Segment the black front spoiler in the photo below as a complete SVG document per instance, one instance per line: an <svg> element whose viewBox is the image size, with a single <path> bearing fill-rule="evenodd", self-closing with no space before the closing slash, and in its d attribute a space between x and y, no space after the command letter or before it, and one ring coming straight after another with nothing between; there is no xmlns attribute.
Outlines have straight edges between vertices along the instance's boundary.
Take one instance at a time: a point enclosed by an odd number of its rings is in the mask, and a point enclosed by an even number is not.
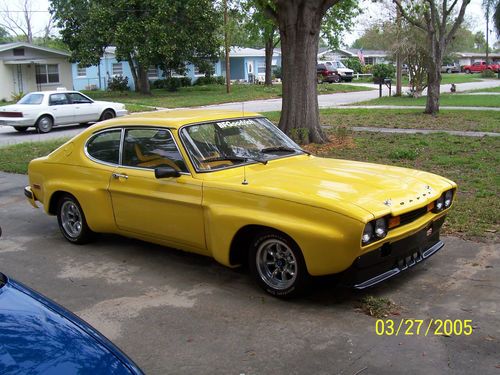
<svg viewBox="0 0 500 375"><path fill-rule="evenodd" d="M373 286L397 275L417 265L433 255L443 248L444 244L440 239L439 234L442 224L444 223L445 217L439 219L430 223L424 228L410 236L391 243L386 243L379 248L369 252L357 258L351 267L344 272L344 282L355 289L362 290Z"/></svg>

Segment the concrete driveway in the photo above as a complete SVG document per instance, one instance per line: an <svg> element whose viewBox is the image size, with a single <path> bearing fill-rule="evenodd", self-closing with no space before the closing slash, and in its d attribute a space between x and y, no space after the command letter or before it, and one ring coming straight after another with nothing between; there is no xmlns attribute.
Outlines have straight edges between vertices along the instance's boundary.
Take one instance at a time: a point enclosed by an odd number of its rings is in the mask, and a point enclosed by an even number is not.
<svg viewBox="0 0 500 375"><path fill-rule="evenodd" d="M498 245L468 242L455 238L445 238L446 248L407 274L364 293L337 288L330 280L317 281L313 292L306 298L287 302L272 298L260 291L243 271L224 268L210 259L138 241L107 235L86 246L77 246L67 243L59 232L55 218L31 207L23 197L22 188L26 183L26 176L0 173L0 224L5 234L0 240L0 271L30 286L75 312L105 334L131 356L147 374L421 374L500 374L500 258ZM433 336L378 336L375 331L376 320L357 310L360 298L367 295L390 297L399 307L400 315L388 317L399 323L403 319L472 319L474 330L471 336Z"/></svg>

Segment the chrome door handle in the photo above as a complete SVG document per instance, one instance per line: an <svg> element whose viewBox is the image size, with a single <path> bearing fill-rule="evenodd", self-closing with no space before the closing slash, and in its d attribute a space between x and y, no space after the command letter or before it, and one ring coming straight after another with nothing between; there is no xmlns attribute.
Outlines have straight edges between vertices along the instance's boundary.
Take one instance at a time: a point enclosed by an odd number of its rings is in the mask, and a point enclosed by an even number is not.
<svg viewBox="0 0 500 375"><path fill-rule="evenodd" d="M117 173L113 173L112 176L113 178L117 179L121 178L128 179L128 175L124 174Z"/></svg>

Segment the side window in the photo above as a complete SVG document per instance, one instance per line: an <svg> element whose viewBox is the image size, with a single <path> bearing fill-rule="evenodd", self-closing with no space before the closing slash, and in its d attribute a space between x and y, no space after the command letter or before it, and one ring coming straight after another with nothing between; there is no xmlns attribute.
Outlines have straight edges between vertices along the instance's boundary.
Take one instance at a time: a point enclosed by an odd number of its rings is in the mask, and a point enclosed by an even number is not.
<svg viewBox="0 0 500 375"><path fill-rule="evenodd" d="M91 101L89 99L78 93L68 93L68 95L70 98L72 103L77 104L87 103L91 103Z"/></svg>
<svg viewBox="0 0 500 375"><path fill-rule="evenodd" d="M115 164L119 164L119 157L121 134L121 130L114 130L100 133L92 137L87 143L87 153L93 158L99 161Z"/></svg>
<svg viewBox="0 0 500 375"><path fill-rule="evenodd" d="M66 95L67 94L61 93L59 94L51 94L49 100L49 105L62 105L69 104L69 101Z"/></svg>
<svg viewBox="0 0 500 375"><path fill-rule="evenodd" d="M158 167L171 167L180 172L189 172L181 155L178 150L169 130L165 129L130 129L126 130L123 148L123 156L122 165L127 166L151 169Z"/></svg>

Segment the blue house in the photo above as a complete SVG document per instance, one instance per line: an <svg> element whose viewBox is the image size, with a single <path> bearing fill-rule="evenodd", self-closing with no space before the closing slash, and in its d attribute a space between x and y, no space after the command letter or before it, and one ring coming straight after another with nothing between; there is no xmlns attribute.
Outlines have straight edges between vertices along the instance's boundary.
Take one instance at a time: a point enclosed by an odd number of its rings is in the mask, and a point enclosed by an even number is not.
<svg viewBox="0 0 500 375"><path fill-rule="evenodd" d="M129 86L131 90L135 89L132 75L130 67L127 61L117 61L115 54L115 47L107 47L98 66L85 67L81 67L76 63L72 64L73 86L74 90L90 90L97 89L106 90L109 80L116 76L128 77ZM231 49L230 54L231 81L249 82L253 80L262 80L265 75L265 53L264 49L240 48L235 47ZM186 76L190 78L193 83L200 77L205 75L200 73L197 66L189 63L186 67ZM164 78L164 72L157 67L152 66L148 70L148 76L151 81ZM214 64L215 76L225 76L225 62L223 59L218 61ZM281 66L281 56L278 50L274 52L272 63L273 67Z"/></svg>

